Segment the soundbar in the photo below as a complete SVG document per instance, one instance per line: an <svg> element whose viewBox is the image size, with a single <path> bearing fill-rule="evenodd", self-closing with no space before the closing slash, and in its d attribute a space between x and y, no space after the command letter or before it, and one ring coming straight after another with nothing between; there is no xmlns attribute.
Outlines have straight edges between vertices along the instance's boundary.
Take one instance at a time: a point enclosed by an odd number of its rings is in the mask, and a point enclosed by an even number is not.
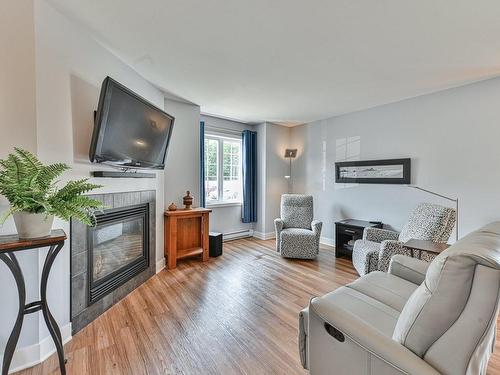
<svg viewBox="0 0 500 375"><path fill-rule="evenodd" d="M91 176L98 178L156 178L156 173L134 172L111 171L92 171Z"/></svg>

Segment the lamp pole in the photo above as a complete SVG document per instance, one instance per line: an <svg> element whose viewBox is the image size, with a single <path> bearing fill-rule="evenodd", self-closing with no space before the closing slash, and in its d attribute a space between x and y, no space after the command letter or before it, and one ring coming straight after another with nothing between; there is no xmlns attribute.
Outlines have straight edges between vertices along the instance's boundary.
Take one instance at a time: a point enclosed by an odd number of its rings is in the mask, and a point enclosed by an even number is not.
<svg viewBox="0 0 500 375"><path fill-rule="evenodd" d="M286 178L288 181L288 190L289 194L291 191L291 187L292 169L292 158L295 158L297 154L297 149L286 149L285 152L285 158L288 158L289 160L289 174L285 176L285 180Z"/></svg>
<svg viewBox="0 0 500 375"><path fill-rule="evenodd" d="M416 189L441 198L451 201L455 203L456 215L456 225L455 223L456 229L456 241L458 241L459 237L459 201L458 197L456 198L452 198L432 191L413 185L407 185L408 187Z"/></svg>

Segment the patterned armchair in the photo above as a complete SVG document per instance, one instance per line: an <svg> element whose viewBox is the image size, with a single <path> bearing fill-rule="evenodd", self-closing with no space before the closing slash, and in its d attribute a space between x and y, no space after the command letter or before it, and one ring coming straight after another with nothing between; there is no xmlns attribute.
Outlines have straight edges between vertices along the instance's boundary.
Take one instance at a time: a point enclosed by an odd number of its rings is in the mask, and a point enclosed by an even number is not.
<svg viewBox="0 0 500 375"><path fill-rule="evenodd" d="M410 252L403 247L404 243L410 239L428 240L443 243L447 242L455 223L456 217L456 213L454 209L434 204L426 203L421 203L412 212L408 221L404 226L401 233L383 229L373 228L365 228L362 240L357 240L354 245L352 257L354 267L361 276L370 272L377 270L387 272L391 258L394 254L400 254L410 256ZM430 261L435 257L429 254L423 253L421 258Z"/></svg>
<svg viewBox="0 0 500 375"><path fill-rule="evenodd" d="M281 198L281 218L275 219L276 243L276 249L283 257L305 259L312 259L316 257L319 251L319 243L322 225L321 221L313 221L313 197L309 195L285 194Z"/></svg>

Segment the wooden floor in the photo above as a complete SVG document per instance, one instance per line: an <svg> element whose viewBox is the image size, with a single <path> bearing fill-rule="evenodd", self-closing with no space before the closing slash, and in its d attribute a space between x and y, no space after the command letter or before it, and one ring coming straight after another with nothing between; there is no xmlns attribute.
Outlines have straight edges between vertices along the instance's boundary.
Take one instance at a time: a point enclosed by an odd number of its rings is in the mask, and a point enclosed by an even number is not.
<svg viewBox="0 0 500 375"><path fill-rule="evenodd" d="M273 241L245 239L224 243L224 256L202 263L196 260L180 261L176 270L160 272L80 332L65 346L68 374L134 374L307 374L300 366L297 348L298 312L307 305L311 296L321 295L357 278L350 262L344 259L335 260L332 249L322 248L318 259L314 261L285 260L276 254ZM58 374L56 358L54 354L42 364L18 373L25 375ZM500 374L500 344L490 363L489 374Z"/></svg>

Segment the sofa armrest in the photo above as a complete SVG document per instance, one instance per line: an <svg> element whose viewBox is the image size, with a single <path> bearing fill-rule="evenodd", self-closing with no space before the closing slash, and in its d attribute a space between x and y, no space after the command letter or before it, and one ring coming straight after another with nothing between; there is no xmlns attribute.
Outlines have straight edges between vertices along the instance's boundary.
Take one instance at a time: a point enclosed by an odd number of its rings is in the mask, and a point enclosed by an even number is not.
<svg viewBox="0 0 500 375"><path fill-rule="evenodd" d="M430 375L437 375L440 373L421 358L402 345L349 312L349 310L328 302L321 298L313 298L310 303L308 312L309 318L308 338L309 344L309 350L312 350L311 340L314 340L313 335L319 330L325 330L324 323L328 324L340 331L346 338L346 342L342 342L340 345L348 344L348 340L355 344L361 349L380 359L387 364L403 373L409 374ZM346 357L345 361L351 361L357 359ZM337 366L342 366L342 363L336 363ZM309 363L309 368L312 368L312 363Z"/></svg>
<svg viewBox="0 0 500 375"><path fill-rule="evenodd" d="M394 255L391 259L389 267L389 273L416 284L420 285L425 279L426 273L430 263L414 258L402 255Z"/></svg>
<svg viewBox="0 0 500 375"><path fill-rule="evenodd" d="M305 307L299 314L299 332L298 336L299 354L300 360L302 365L304 369L308 369L309 362L308 359L308 350L307 346L308 338L309 311L309 307Z"/></svg>
<svg viewBox="0 0 500 375"><path fill-rule="evenodd" d="M366 240L374 242L380 243L385 240L397 240L399 236L399 233L394 231L384 229L376 228L365 228L363 232L363 239Z"/></svg>

